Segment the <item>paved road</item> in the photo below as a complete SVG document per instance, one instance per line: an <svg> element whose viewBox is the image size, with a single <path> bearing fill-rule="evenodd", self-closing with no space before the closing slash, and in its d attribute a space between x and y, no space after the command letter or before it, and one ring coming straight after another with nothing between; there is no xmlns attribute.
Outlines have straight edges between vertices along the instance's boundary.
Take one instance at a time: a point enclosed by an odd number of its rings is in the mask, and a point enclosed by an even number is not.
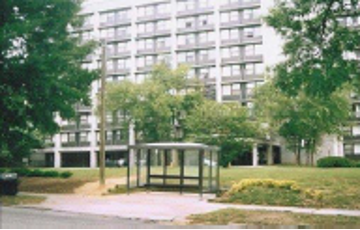
<svg viewBox="0 0 360 230"><path fill-rule="evenodd" d="M164 224L153 222L147 222L139 220L122 219L115 217L108 217L96 215L84 214L76 214L64 212L58 212L46 210L42 210L27 208L23 208L3 207L0 211L0 228L15 229L13 228L26 229L66 229L97 229L101 228L110 229L136 228L134 229L143 228L149 229L160 228L193 228L194 226L177 226ZM235 228L235 226L195 226L197 228Z"/></svg>

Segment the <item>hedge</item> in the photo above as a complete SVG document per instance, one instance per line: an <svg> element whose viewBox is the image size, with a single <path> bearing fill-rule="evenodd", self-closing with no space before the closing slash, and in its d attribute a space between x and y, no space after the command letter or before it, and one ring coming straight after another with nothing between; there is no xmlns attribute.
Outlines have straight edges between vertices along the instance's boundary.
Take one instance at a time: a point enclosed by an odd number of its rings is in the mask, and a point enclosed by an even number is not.
<svg viewBox="0 0 360 230"><path fill-rule="evenodd" d="M347 158L341 157L324 157L326 158L322 158L317 161L317 167L324 168L345 168L356 167L360 167L360 162L356 162Z"/></svg>
<svg viewBox="0 0 360 230"><path fill-rule="evenodd" d="M8 172L12 173L16 173L21 177L36 177L55 178L70 178L73 174L73 173L68 171L60 172L53 170L43 170L37 169L19 168L15 168L13 169L7 169L9 170L4 169L0 169L0 173Z"/></svg>

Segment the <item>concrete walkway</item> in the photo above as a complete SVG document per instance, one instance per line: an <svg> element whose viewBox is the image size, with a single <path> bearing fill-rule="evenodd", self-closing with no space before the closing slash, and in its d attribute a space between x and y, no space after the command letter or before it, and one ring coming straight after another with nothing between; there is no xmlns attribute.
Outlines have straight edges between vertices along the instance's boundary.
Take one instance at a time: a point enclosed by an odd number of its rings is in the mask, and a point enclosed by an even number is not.
<svg viewBox="0 0 360 230"><path fill-rule="evenodd" d="M323 215L339 215L360 217L360 210L323 209L288 207L258 206L259 205L238 205L215 203L211 203L206 200L210 199L215 197L212 195L205 195L201 200L198 194L186 194L154 192L148 193L144 192L127 195L120 195L97 197L91 196L69 195L44 195L48 199L44 202L37 205L26 205L25 207L44 209L49 209L55 211L61 211L75 213L93 214L133 219L138 219L158 221L184 221L186 217L192 214L200 214L228 208L231 208L244 210L265 211L290 212L297 213Z"/></svg>

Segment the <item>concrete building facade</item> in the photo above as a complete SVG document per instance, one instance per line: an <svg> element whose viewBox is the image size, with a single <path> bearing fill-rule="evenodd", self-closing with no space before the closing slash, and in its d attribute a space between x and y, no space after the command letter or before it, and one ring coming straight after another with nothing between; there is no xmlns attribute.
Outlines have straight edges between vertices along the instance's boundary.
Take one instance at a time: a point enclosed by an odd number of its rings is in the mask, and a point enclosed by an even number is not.
<svg viewBox="0 0 360 230"><path fill-rule="evenodd" d="M127 79L136 82L142 82L150 73L153 65L164 60L169 63L175 68L180 64L186 64L190 66L189 78L196 77L202 80L214 90L216 100L220 102L237 101L245 106L252 107L252 90L264 82L264 74L265 68L273 66L282 59L281 50L282 41L275 33L273 29L268 27L263 23L262 18L273 5L273 0L135 0L131 1L117 0L90 0L84 2L83 9L80 16L84 18L85 23L82 28L78 28L73 32L85 41L107 39L107 82L120 81ZM98 163L99 121L95 115L94 110L100 82L96 81L92 84L91 98L93 106L89 107L77 105L77 117L75 121L65 121L58 117L57 121L61 128L61 132L47 140L47 147L32 156L33 165L56 167L97 167ZM133 132L128 135L124 135L124 128L120 124L125 115L120 113L107 115L106 148L107 153L106 157L108 162L113 162L122 157L128 149L126 145L135 143ZM83 67L92 69L100 67L100 50L84 59ZM249 158L252 164L257 165L259 161L259 150L257 146ZM336 142L330 152L336 155L343 155L342 151L335 151L341 149L342 142ZM293 161L285 157L283 162ZM355 148L360 153L360 145ZM286 151L279 148L278 152Z"/></svg>

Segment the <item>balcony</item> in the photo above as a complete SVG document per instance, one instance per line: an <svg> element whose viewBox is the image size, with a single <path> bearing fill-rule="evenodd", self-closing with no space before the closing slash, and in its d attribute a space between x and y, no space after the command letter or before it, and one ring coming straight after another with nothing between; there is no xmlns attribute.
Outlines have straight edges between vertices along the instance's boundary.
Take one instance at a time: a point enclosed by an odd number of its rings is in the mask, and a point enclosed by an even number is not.
<svg viewBox="0 0 360 230"><path fill-rule="evenodd" d="M82 26L73 28L74 33L75 32L86 31L92 30L94 29L94 25L90 24L83 24Z"/></svg>
<svg viewBox="0 0 360 230"><path fill-rule="evenodd" d="M61 143L61 146L64 147L90 147L90 142L86 141L74 141L70 142L65 142Z"/></svg>
<svg viewBox="0 0 360 230"><path fill-rule="evenodd" d="M246 19L239 18L239 19L235 21L225 22L221 23L221 27L222 29L226 28L239 27L244 27L256 25L261 25L261 20L260 18Z"/></svg>
<svg viewBox="0 0 360 230"><path fill-rule="evenodd" d="M159 36L170 35L171 33L171 29L155 29L151 31L139 32L137 36L138 38L155 37Z"/></svg>
<svg viewBox="0 0 360 230"><path fill-rule="evenodd" d="M201 25L197 22L198 23L194 23L191 27L179 28L178 27L177 32L178 34L187 33L191 33L203 31L213 31L215 27L214 28L214 24L211 24Z"/></svg>
<svg viewBox="0 0 360 230"><path fill-rule="evenodd" d="M153 14L154 15L138 16L137 21L138 22L146 22L162 20L166 19L170 19L171 15L170 11L169 13L166 13L160 12L159 11Z"/></svg>
<svg viewBox="0 0 360 230"><path fill-rule="evenodd" d="M263 62L263 56L261 55L252 55L246 56L242 54L238 54L237 56L222 58L222 63L224 64L241 63L254 63Z"/></svg>
<svg viewBox="0 0 360 230"><path fill-rule="evenodd" d="M115 69L108 69L107 72L108 75L125 75L130 73L130 68L117 68Z"/></svg>
<svg viewBox="0 0 360 230"><path fill-rule="evenodd" d="M255 44L262 43L263 39L262 36L258 36L256 37L243 37L235 39L223 40L221 42L221 46L227 46L238 45L251 44Z"/></svg>
<svg viewBox="0 0 360 230"><path fill-rule="evenodd" d="M67 125L62 125L61 128L62 131L72 131L77 130L77 124L65 124Z"/></svg>
<svg viewBox="0 0 360 230"><path fill-rule="evenodd" d="M126 33L122 34L116 34L116 35L112 37L108 37L104 38L108 41L106 42L112 43L110 42L124 41L131 40L131 35L129 33Z"/></svg>
<svg viewBox="0 0 360 230"><path fill-rule="evenodd" d="M142 66L143 67L137 67L137 72L148 72L152 71L153 67L154 66L156 62L154 64Z"/></svg>
<svg viewBox="0 0 360 230"><path fill-rule="evenodd" d="M179 45L178 46L178 50L190 50L199 49L210 48L215 46L215 42L214 41L206 42L200 42L197 38L195 43L190 43Z"/></svg>
<svg viewBox="0 0 360 230"><path fill-rule="evenodd" d="M220 6L220 10L222 11L226 11L239 9L243 9L259 7L261 6L261 0L254 0L250 1L238 0L238 2L228 4Z"/></svg>
<svg viewBox="0 0 360 230"><path fill-rule="evenodd" d="M183 62L179 62L179 64L184 64L191 65L196 67L207 66L215 65L215 59L205 58L197 58L193 59L187 60Z"/></svg>
<svg viewBox="0 0 360 230"><path fill-rule="evenodd" d="M264 80L264 79L263 75L255 74L250 75L248 74L239 74L241 75L227 76L223 76L222 79L222 83L228 83L243 82L256 81L260 81Z"/></svg>
<svg viewBox="0 0 360 230"><path fill-rule="evenodd" d="M131 56L131 52L129 51L108 51L107 56L109 58L123 58ZM99 58L100 60L100 57Z"/></svg>
<svg viewBox="0 0 360 230"><path fill-rule="evenodd" d="M128 145L128 140L124 139L122 140L106 140L105 145L108 146L115 146L124 145ZM100 141L97 142L98 146L100 146Z"/></svg>
<svg viewBox="0 0 360 230"><path fill-rule="evenodd" d="M344 138L344 144L360 143L360 135L345 135Z"/></svg>
<svg viewBox="0 0 360 230"><path fill-rule="evenodd" d="M224 101L239 101L240 99L240 95L223 95L222 98Z"/></svg>
<svg viewBox="0 0 360 230"><path fill-rule="evenodd" d="M171 51L171 47L153 47L155 48L145 49L138 49L137 54L138 56L141 55L158 54L161 53L170 53Z"/></svg>
<svg viewBox="0 0 360 230"><path fill-rule="evenodd" d="M64 131L73 131L78 130L91 129L91 124L89 123L80 123L76 124L68 124L61 127L61 130Z"/></svg>
<svg viewBox="0 0 360 230"><path fill-rule="evenodd" d="M91 112L92 108L93 107L81 104L76 104L74 108L77 112Z"/></svg>
<svg viewBox="0 0 360 230"><path fill-rule="evenodd" d="M201 7L198 5L193 8L189 8L180 10L177 12L177 17L193 16L197 15L201 15L207 13L212 13L214 11L214 7L212 6L205 7Z"/></svg>
<svg viewBox="0 0 360 230"><path fill-rule="evenodd" d="M249 56L245 55L242 60L245 63L252 62L250 63L254 62L258 63L259 62L263 62L263 55L256 54L254 55L247 55Z"/></svg>
<svg viewBox="0 0 360 230"><path fill-rule="evenodd" d="M100 28L106 28L118 26L129 25L131 24L131 18L124 18L122 19L118 18L120 19L116 19L113 21L101 22L100 24Z"/></svg>

